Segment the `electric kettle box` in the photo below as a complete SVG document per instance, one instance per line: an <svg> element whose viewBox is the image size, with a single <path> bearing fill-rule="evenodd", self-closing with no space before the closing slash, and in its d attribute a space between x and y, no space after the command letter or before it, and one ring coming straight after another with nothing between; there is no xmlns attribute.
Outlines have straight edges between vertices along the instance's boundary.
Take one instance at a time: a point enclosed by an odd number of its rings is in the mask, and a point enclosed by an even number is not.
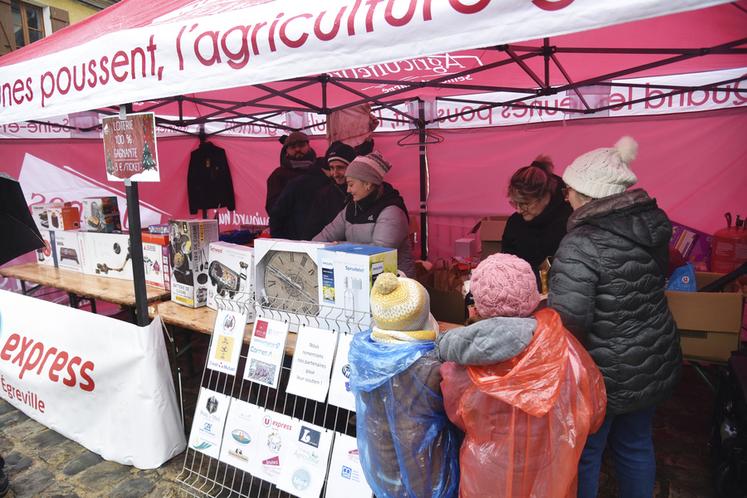
<svg viewBox="0 0 747 498"><path fill-rule="evenodd" d="M111 233L121 232L122 228L117 196L108 196L106 197L88 197L81 200L82 210L80 222L80 226L81 230L87 231Z"/></svg>
<svg viewBox="0 0 747 498"><path fill-rule="evenodd" d="M253 301L253 286L254 282L253 249L245 246L224 242L212 242L209 247L208 283L207 306L212 309L220 309L223 299L235 303L234 308L247 313L247 321L253 321L254 316Z"/></svg>
<svg viewBox="0 0 747 498"><path fill-rule="evenodd" d="M130 250L129 233L107 233L78 231L82 256L82 266L84 274L127 280L133 280L133 269Z"/></svg>
<svg viewBox="0 0 747 498"><path fill-rule="evenodd" d="M196 308L206 306L209 283L208 268L209 261L208 256L210 243L218 241L219 229L217 220L191 219L169 220L169 249L171 269L171 300L188 307Z"/></svg>
<svg viewBox="0 0 747 498"><path fill-rule="evenodd" d="M40 233L46 247L35 251L38 263L47 266L58 267L57 256L55 249L55 232L45 229L41 229Z"/></svg>
<svg viewBox="0 0 747 498"><path fill-rule="evenodd" d="M142 232L142 238L145 284L167 290L171 289L171 274L169 250L169 240L168 235L158 234L153 234L146 232Z"/></svg>
<svg viewBox="0 0 747 498"><path fill-rule="evenodd" d="M82 254L79 237L79 233L76 229L75 231L57 231L54 233L55 237L55 249L58 267L75 271L82 272Z"/></svg>
<svg viewBox="0 0 747 498"><path fill-rule="evenodd" d="M365 326L370 325L370 291L378 275L385 272L397 273L397 250L375 246L345 243L319 249L317 253L320 268L319 277L319 298L321 304L338 309L349 319Z"/></svg>

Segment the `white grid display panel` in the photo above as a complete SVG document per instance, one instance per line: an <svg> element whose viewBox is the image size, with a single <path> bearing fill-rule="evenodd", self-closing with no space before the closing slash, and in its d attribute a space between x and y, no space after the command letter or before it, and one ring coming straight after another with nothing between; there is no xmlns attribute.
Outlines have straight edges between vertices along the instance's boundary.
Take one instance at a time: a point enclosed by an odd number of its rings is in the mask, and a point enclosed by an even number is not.
<svg viewBox="0 0 747 498"><path fill-rule="evenodd" d="M326 402L320 402L287 393L286 389L290 376L292 356L285 352L277 390L242 378L247 359L248 343L243 343L237 373L233 376L204 367L200 386L258 406L267 410L283 414L341 433L355 437L355 414ZM272 484L230 465L188 447L185 453L183 468L177 479L186 493L196 497L212 497L281 498L293 496ZM368 329L369 314L316 305L312 308L305 308L297 303L274 299L271 307L266 305L255 308L259 317L289 322L291 334L302 325L324 329L362 331ZM219 308L242 312L247 312L252 299L232 300L217 298ZM324 496L326 485L320 496Z"/></svg>

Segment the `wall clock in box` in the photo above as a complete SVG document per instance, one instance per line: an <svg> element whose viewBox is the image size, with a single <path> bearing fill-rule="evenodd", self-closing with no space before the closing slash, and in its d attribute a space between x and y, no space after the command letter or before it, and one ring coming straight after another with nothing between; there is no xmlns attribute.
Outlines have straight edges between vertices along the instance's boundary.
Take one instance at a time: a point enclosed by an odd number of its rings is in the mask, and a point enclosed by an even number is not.
<svg viewBox="0 0 747 498"><path fill-rule="evenodd" d="M255 289L256 301L259 307L274 310L303 315L317 315L319 311L318 288L318 267L317 250L329 244L318 242L307 242L278 239L256 239L254 248L255 260Z"/></svg>

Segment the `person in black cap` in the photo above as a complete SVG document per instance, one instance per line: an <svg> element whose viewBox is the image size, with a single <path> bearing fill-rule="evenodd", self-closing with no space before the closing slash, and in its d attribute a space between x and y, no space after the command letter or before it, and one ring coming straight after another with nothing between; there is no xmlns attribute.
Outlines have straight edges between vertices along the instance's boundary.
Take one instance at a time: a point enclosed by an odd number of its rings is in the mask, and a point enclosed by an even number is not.
<svg viewBox="0 0 747 498"><path fill-rule="evenodd" d="M310 147L308 137L305 133L298 131L294 131L290 135L281 137L280 141L283 145L280 154L280 166L275 169L267 179L267 193L265 207L269 216L272 207L290 180L297 177L302 176L310 172L310 168L316 162L316 152Z"/></svg>
<svg viewBox="0 0 747 498"><path fill-rule="evenodd" d="M345 182L345 168L354 155L353 148L339 142L334 142L330 147L324 158L318 158L314 165L310 167L308 173L290 180L269 211L270 217L270 232L273 237L294 240L308 240L319 232L327 224L313 218L311 214L316 208L312 206L320 193L331 186L339 191L334 185L339 181ZM344 205L345 195L343 190L342 199L336 199L333 204L340 209L329 218L330 221ZM309 227L309 221L315 225L313 229ZM324 206L325 214L330 206ZM340 196L331 192L326 195L333 195ZM325 220L327 215L323 214Z"/></svg>

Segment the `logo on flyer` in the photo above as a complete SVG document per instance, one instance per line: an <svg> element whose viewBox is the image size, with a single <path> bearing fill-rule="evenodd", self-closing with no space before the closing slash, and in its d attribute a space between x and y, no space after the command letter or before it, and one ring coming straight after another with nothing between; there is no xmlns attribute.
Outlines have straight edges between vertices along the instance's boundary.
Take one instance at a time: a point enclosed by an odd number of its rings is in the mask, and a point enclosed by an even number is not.
<svg viewBox="0 0 747 498"><path fill-rule="evenodd" d="M320 440L320 432L302 425L298 440L299 442L318 448Z"/></svg>

